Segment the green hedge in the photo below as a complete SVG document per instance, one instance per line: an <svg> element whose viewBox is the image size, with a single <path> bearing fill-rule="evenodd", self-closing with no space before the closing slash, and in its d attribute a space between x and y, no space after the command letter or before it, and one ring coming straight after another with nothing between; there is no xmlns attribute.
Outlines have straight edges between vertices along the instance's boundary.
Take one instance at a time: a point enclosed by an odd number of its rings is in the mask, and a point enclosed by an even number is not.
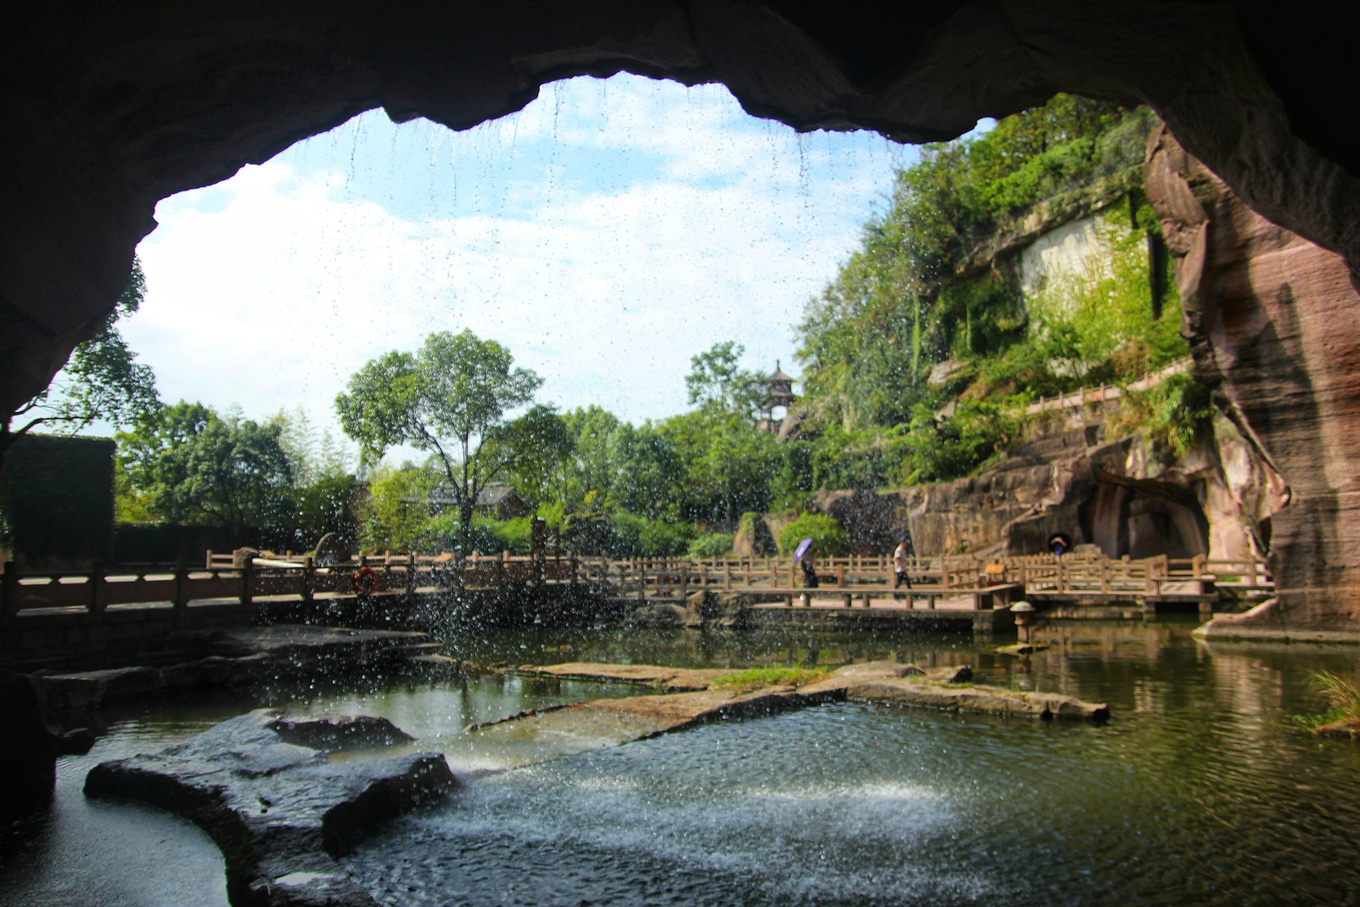
<svg viewBox="0 0 1360 907"><path fill-rule="evenodd" d="M39 564L48 561L110 561L113 555L114 495L114 441L110 439L25 435L15 439L6 452L0 471L0 532L9 548L30 563Z"/></svg>
<svg viewBox="0 0 1360 907"><path fill-rule="evenodd" d="M226 553L235 549L230 531L218 527L195 525L119 523L114 526L113 563L149 563L174 564L181 557L187 566L194 567L204 565L207 551ZM261 543L259 530L247 528L247 545L260 548Z"/></svg>
<svg viewBox="0 0 1360 907"><path fill-rule="evenodd" d="M792 554L799 542L806 538L813 538L813 557L831 557L848 555L851 551L848 535L836 520L829 516L809 512L801 515L779 533L778 540L780 554L786 556Z"/></svg>

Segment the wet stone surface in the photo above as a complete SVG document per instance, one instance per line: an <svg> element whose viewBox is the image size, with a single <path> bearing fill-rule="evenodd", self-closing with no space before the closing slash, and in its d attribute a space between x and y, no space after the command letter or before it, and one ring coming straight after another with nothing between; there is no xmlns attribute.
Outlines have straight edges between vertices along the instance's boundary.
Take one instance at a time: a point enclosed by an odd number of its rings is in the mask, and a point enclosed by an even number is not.
<svg viewBox="0 0 1360 907"><path fill-rule="evenodd" d="M442 754L421 753L333 763L321 749L286 742L285 737L348 749L382 745L405 736L386 720L366 718L284 722L273 710L258 710L220 724L188 741L155 753L102 763L88 773L85 789L87 796L136 800L164 808L193 821L210 835L226 857L227 885L234 905L373 904L369 893L351 881L335 861L378 823L445 796L457 784Z"/></svg>

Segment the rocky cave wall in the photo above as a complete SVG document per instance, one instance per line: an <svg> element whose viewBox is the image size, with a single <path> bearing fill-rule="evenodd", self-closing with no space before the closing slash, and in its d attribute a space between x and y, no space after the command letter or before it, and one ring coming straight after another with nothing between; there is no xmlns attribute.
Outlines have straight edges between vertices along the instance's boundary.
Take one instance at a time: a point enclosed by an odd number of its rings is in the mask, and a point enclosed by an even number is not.
<svg viewBox="0 0 1360 907"><path fill-rule="evenodd" d="M1360 149L1349 135L1355 97L1349 59L1360 11L1348 4L1307 5L1287 11L1266 3L1051 0L851 0L835 5L798 0L591 0L574 4L329 0L224 4L182 0L113 5L54 0L10 9L0 41L0 107L8 128L0 159L0 415L7 417L48 382L77 342L92 335L121 292L137 242L152 229L155 202L176 192L217 182L297 141L380 105L397 121L423 116L459 130L521 108L551 79L627 71L686 82L722 82L750 112L802 128L869 128L906 142L953 138L981 117L1007 115L1065 91L1153 107L1184 145L1231 189L1224 224L1259 218L1243 230L1306 238L1332 280L1347 283L1346 262L1360 263ZM1349 579L1354 561L1346 470L1351 464L1345 393L1348 345L1333 357L1334 320L1348 326L1356 308L1340 291L1310 292L1287 280L1295 295L1261 302L1281 356L1214 359L1225 397L1237 396L1246 436L1259 440L1306 506L1274 525L1280 577L1299 589L1301 619L1332 620L1325 596ZM1353 623L1356 609L1343 603L1336 619Z"/></svg>
<svg viewBox="0 0 1360 907"><path fill-rule="evenodd" d="M1227 419L1219 419L1212 437L1203 438L1183 457L1169 461L1142 435L1105 441L1099 409L1072 411L1074 427L1058 428L1012 450L1005 461L972 477L881 493L840 491L819 494L816 508L836 518L845 528L857 553L869 555L888 553L906 528L921 555L1023 555L1045 553L1050 535L1063 532L1076 544L1093 544L1109 557L1207 556L1216 560L1266 556L1261 528L1283 504L1285 485Z"/></svg>
<svg viewBox="0 0 1360 907"><path fill-rule="evenodd" d="M1214 388L1216 403L1252 447L1255 459L1269 464L1284 502L1270 521L1271 561L1279 596L1270 620L1324 630L1360 630L1360 389L1360 297L1345 259L1262 217L1168 133L1162 130L1150 138L1146 185L1174 259L1197 379Z"/></svg>
<svg viewBox="0 0 1360 907"><path fill-rule="evenodd" d="M262 162L288 145L380 105L397 121L422 116L460 130L520 108L553 78L628 71L692 83L723 82L750 112L806 129L863 127L909 142L953 138L984 116L1000 116L1037 104L1061 90L1153 106L1189 147L1259 212L1330 249L1360 261L1360 153L1347 136L1348 54L1318 53L1355 35L1360 12L1299 8L1282 18L1264 2L1219 3L951 0L894 3L852 0L832 6L800 0L598 0L569 4L532 0L513 3L317 0L286 4L152 0L126 7L55 0L11 10L0 46L0 99L10 138L0 146L0 361L0 409L6 415L47 384L75 344L93 332L120 292L137 242L154 227L154 205L161 197L225 179L247 162Z"/></svg>

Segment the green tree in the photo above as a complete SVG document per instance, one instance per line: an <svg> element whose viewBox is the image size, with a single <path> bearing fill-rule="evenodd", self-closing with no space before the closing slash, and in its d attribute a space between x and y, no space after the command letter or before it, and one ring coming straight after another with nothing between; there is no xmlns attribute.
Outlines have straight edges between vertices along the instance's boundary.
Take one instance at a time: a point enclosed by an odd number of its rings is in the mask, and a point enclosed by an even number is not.
<svg viewBox="0 0 1360 907"><path fill-rule="evenodd" d="M274 529L292 523L292 470L281 441L283 428L277 420L260 424L233 414L224 419L203 404L181 402L138 418L134 431L118 434L120 471L128 493L142 502L146 512L164 521L215 525L228 529L238 543L246 542L249 528L262 527Z"/></svg>
<svg viewBox="0 0 1360 907"><path fill-rule="evenodd" d="M72 434L101 419L120 427L130 425L139 417L161 407L152 371L148 366L135 362L136 357L118 330L117 321L138 311L145 297L145 279L139 260L134 259L128 285L96 334L75 347L65 367L54 378L48 388L28 401L0 425L0 462L11 441L41 425L60 426ZM24 423L16 429L12 428L16 419Z"/></svg>
<svg viewBox="0 0 1360 907"><path fill-rule="evenodd" d="M732 524L745 511L764 511L769 503L771 481L780 471L782 464L775 439L767 433L758 431L749 419L736 412L710 408L671 417L657 428L674 450L679 466L684 518L696 520L723 520Z"/></svg>
<svg viewBox="0 0 1360 907"><path fill-rule="evenodd" d="M505 448L510 463L509 473L520 496L536 503L555 502L561 498L574 445L566 420L551 407L537 404L519 418L507 424L506 430L489 442Z"/></svg>
<svg viewBox="0 0 1360 907"><path fill-rule="evenodd" d="M410 551L422 549L430 542L432 512L428 499L439 478L434 471L407 464L402 467L378 466L368 476L368 493L360 507L361 543L365 548L379 550Z"/></svg>
<svg viewBox="0 0 1360 907"><path fill-rule="evenodd" d="M608 500L612 491L616 472L611 440L623 423L615 416L597 405L592 405L584 409L578 408L565 414L563 418L571 442L572 452L565 469L564 484L560 497L561 503L570 511L579 510L586 498L591 497L593 501Z"/></svg>
<svg viewBox="0 0 1360 907"><path fill-rule="evenodd" d="M761 411L765 394L765 383L761 375L740 368L739 361L746 349L732 340L713 344L710 350L691 357L691 372L685 379L690 404L697 404L703 408L717 408L737 413L753 421Z"/></svg>
<svg viewBox="0 0 1360 907"><path fill-rule="evenodd" d="M430 453L454 497L459 521L459 549L469 551L475 502L480 491L528 453L522 442L532 443L532 432L508 426L505 413L529 402L543 381L530 370L512 367L512 354L495 340L482 340L466 329L460 333L440 332L431 334L416 354L394 351L371 361L349 379L348 392L336 396L336 407L345 433L358 442L367 461L375 462L392 446L405 443Z"/></svg>
<svg viewBox="0 0 1360 907"><path fill-rule="evenodd" d="M653 518L677 518L680 501L679 484L682 467L674 445L648 422L637 428L624 422L611 433L608 446L608 456L614 468L614 475L611 484L614 502L624 509Z"/></svg>

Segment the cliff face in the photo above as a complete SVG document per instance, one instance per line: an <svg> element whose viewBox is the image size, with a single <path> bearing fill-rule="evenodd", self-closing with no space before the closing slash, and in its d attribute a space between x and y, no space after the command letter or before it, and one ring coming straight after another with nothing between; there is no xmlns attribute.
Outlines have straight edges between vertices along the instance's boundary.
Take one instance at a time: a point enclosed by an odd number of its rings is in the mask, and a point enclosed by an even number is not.
<svg viewBox="0 0 1360 907"><path fill-rule="evenodd" d="M1278 590L1277 606L1254 619L1285 628L1360 631L1360 366L1360 299L1344 259L1273 223L1248 208L1227 185L1183 149L1169 133L1159 129L1150 139L1145 183L1174 259L1185 319L1184 331L1191 339L1196 378L1214 388L1216 405L1230 418L1256 458L1278 474L1289 487L1273 492L1288 503L1261 523L1269 538L1271 563ZM1241 492L1260 497L1263 489L1246 478Z"/></svg>
<svg viewBox="0 0 1360 907"><path fill-rule="evenodd" d="M910 531L918 552L924 555L980 554L1021 555L1046 552L1049 537L1062 532L1076 544L1093 544L1109 557L1208 556L1214 560L1265 556L1265 535L1272 515L1283 505L1288 487L1226 418L1217 419L1212 435L1204 437L1183 457L1169 462L1141 435L1106 441L1099 407L1073 411L1077 426L1053 431L1012 450L1003 462L973 477L879 494L866 491L822 492L816 508L836 518L846 529L858 553L881 554L892 549L904 528Z"/></svg>
<svg viewBox="0 0 1360 907"><path fill-rule="evenodd" d="M1264 554L1257 525L1279 506L1282 484L1225 420L1210 438L1202 440L1185 457L1167 464L1142 435L1105 442L1100 423L1048 436L1014 449L1005 462L974 477L894 492L899 523L909 526L922 553L992 552L1002 556L1046 552L1048 537L1063 532L1077 544L1093 544L1109 557L1191 556L1231 559Z"/></svg>

